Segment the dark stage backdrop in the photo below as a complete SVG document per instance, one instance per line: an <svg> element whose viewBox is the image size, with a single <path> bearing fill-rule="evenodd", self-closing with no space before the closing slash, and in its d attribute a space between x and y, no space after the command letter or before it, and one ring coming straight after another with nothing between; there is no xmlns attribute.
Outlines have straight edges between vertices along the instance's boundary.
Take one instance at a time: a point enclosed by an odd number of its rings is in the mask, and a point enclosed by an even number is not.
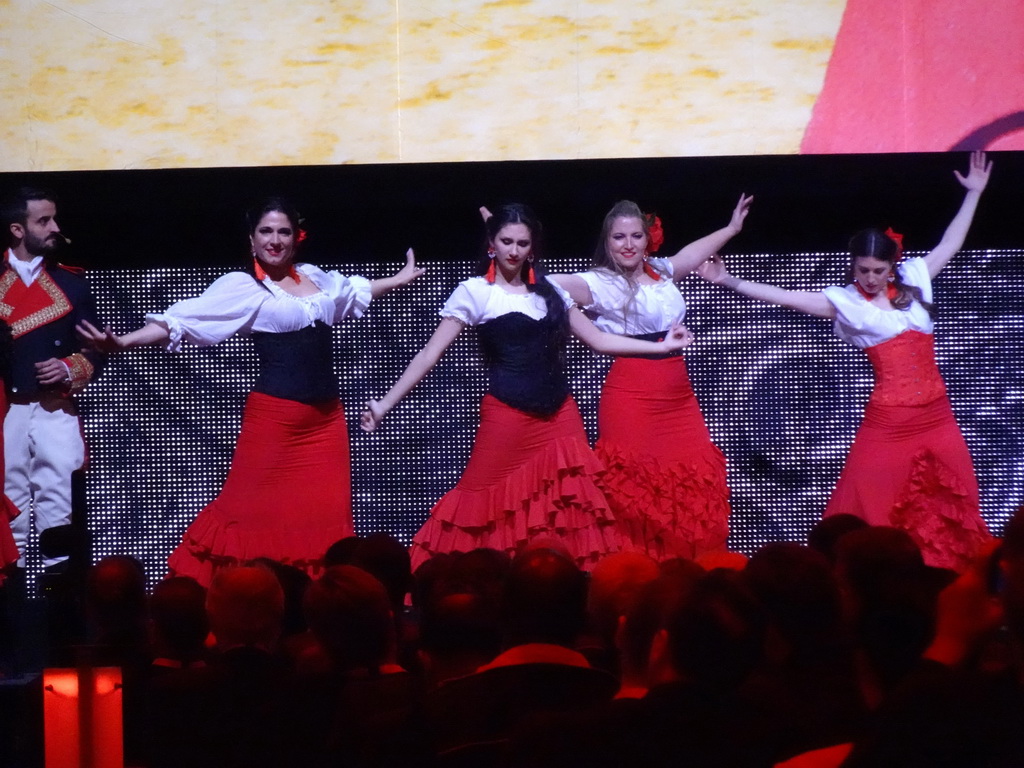
<svg viewBox="0 0 1024 768"><path fill-rule="evenodd" d="M801 541L824 507L860 418L873 379L864 355L833 338L829 322L753 302L690 276L682 285L697 343L686 352L693 382L714 438L728 458L733 508L731 546L748 553L769 540ZM81 400L91 455L87 492L95 556L125 552L141 558L155 577L163 572L165 558L199 510L215 496L227 472L244 399L256 371L250 341L235 339L210 349L187 348L178 354L146 348L115 357ZM474 331L466 330L423 384L391 413L375 434L357 429L358 407L368 396L381 396L432 332L440 306L456 283L470 274L468 263L427 263L427 276L405 290L376 301L362 320L344 322L334 332L336 363L350 428L355 522L359 534L386 529L407 543L434 503L457 480L472 443L484 382ZM936 282L938 359L977 467L985 517L996 531L1024 496L1021 419L1024 414L1024 373L1018 364L1024 327L1020 303L1024 280L1013 268L1023 252L975 251L960 254ZM198 293L225 270L217 268L96 271L91 276L101 315L120 332L139 326L145 313ZM729 259L735 274L791 287L814 288L841 282L846 260L841 254L738 255ZM608 363L573 340L567 352L573 387L593 438L599 387ZM338 267L372 277L390 273L395 264L363 264ZM584 262L552 261L557 272L584 266ZM281 516L302 514L283 505Z"/></svg>

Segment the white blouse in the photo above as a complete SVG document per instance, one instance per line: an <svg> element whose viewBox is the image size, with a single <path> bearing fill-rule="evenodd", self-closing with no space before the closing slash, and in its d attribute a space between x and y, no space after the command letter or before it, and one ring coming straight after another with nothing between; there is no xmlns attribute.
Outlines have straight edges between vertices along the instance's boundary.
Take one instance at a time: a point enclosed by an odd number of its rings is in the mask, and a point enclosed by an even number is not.
<svg viewBox="0 0 1024 768"><path fill-rule="evenodd" d="M454 318L470 326L481 324L513 312L519 312L535 320L543 319L547 314L547 306L543 296L533 292L523 293L511 293L496 284L488 283L484 277L477 276L459 283L439 312L440 316ZM557 284L547 278L568 308L573 305L571 297Z"/></svg>
<svg viewBox="0 0 1024 768"><path fill-rule="evenodd" d="M370 282L361 276L345 276L335 271L325 272L314 265L299 263L294 266L319 288L319 292L308 296L298 297L284 292L267 277L260 285L251 274L233 271L215 280L200 296L175 303L162 314L148 314L146 319L164 326L170 332L169 351L176 351L184 338L201 347L216 344L236 334L247 335L253 332L279 333L298 330L315 324L318 320L330 325L350 317L359 318L372 300Z"/></svg>
<svg viewBox="0 0 1024 768"><path fill-rule="evenodd" d="M886 341L909 329L931 334L935 328L932 318L922 304L915 299L907 310L885 310L871 303L862 296L853 284L842 287L834 286L825 288L823 293L836 309L834 332L839 338L861 349L871 347ZM922 258L916 257L902 262L897 268L904 282L920 289L924 302L932 302L932 287L926 264Z"/></svg>
<svg viewBox="0 0 1024 768"><path fill-rule="evenodd" d="M682 323L686 312L686 304L673 280L673 268L671 262L663 258L650 258L649 263L662 277L654 284L639 284L634 300L630 301L630 287L625 277L605 270L591 270L576 274L588 284L594 302L583 308L595 316L594 323L600 330L619 335L639 335L657 333L668 329L676 322Z"/></svg>

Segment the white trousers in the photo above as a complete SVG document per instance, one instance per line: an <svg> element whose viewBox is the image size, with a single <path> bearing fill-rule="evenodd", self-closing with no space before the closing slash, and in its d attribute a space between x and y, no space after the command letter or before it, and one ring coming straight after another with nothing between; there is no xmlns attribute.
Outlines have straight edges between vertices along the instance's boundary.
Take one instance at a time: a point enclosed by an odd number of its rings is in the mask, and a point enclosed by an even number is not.
<svg viewBox="0 0 1024 768"><path fill-rule="evenodd" d="M73 401L66 399L51 399L44 402L11 405L4 421L4 450L6 466L5 493L22 513L11 522L11 530L21 556L18 565L24 567L26 550L30 532L30 508L34 508L35 526L38 532L71 522L72 502L71 474L83 466L85 459L85 447L80 424ZM55 564L64 558L44 558L43 567Z"/></svg>

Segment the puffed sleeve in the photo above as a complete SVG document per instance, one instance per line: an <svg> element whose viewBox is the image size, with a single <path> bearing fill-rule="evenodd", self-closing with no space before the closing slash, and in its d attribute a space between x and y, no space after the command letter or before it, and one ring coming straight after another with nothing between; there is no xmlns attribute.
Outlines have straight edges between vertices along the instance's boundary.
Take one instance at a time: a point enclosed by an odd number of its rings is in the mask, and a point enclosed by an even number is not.
<svg viewBox="0 0 1024 768"><path fill-rule="evenodd" d="M297 267L308 275L317 287L330 297L335 306L334 323L349 318L358 319L364 314L372 299L371 285L368 279L357 275L347 276L335 271L326 272L312 265L302 264Z"/></svg>
<svg viewBox="0 0 1024 768"><path fill-rule="evenodd" d="M836 335L844 341L860 348L864 348L877 342L871 322L870 305L860 297L854 286L835 286L825 287L822 292L836 310L836 315L833 328Z"/></svg>
<svg viewBox="0 0 1024 768"><path fill-rule="evenodd" d="M546 278L550 285L554 288L557 295L561 298L567 309L570 309L576 305L570 294L564 289L554 280L549 276Z"/></svg>
<svg viewBox="0 0 1024 768"><path fill-rule="evenodd" d="M621 303L622 287L619 283L624 281L618 276L605 270L589 270L575 274L585 281L591 292L592 303L583 309L599 314L609 311Z"/></svg>
<svg viewBox="0 0 1024 768"><path fill-rule="evenodd" d="M923 300L928 303L932 303L932 285L926 262L920 257L915 257L906 260L900 264L898 268L903 281L907 284L918 288L921 292Z"/></svg>
<svg viewBox="0 0 1024 768"><path fill-rule="evenodd" d="M231 272L217 279L198 297L177 302L161 314L146 315L147 322L154 322L164 326L170 334L170 340L167 346L168 351L176 351L184 338L199 346L209 346L223 341L237 333L247 333L251 328L259 309L271 294L250 275L240 272Z"/></svg>
<svg viewBox="0 0 1024 768"><path fill-rule="evenodd" d="M485 292L481 290L481 283L485 289L488 285L483 278L472 278L459 284L452 293L439 312L440 316L454 318L470 326L478 324L479 320L483 315L487 296Z"/></svg>
<svg viewBox="0 0 1024 768"><path fill-rule="evenodd" d="M669 259L665 258L650 257L648 263L659 275L670 280L674 280L674 269L672 263ZM684 275L680 277L686 277Z"/></svg>

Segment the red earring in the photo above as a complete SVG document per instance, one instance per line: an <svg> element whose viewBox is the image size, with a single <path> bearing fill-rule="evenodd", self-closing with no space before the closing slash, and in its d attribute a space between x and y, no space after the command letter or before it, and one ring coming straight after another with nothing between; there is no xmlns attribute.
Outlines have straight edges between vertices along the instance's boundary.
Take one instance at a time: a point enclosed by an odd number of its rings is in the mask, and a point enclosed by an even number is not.
<svg viewBox="0 0 1024 768"><path fill-rule="evenodd" d="M490 259L490 263L486 272L485 277L486 281L491 284L495 284L496 274L495 260L496 254L493 248L488 250L488 255Z"/></svg>
<svg viewBox="0 0 1024 768"><path fill-rule="evenodd" d="M527 265L527 276L526 283L529 285L536 285L536 280L535 273L533 267L532 258Z"/></svg>

